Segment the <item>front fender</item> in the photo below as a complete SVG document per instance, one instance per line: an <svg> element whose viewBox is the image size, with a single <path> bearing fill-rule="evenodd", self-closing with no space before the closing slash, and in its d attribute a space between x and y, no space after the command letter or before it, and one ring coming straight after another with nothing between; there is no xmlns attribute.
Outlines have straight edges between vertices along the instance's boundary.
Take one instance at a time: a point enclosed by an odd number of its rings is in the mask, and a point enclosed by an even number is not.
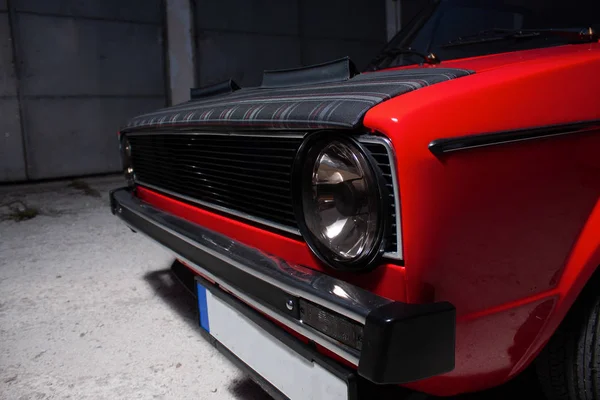
<svg viewBox="0 0 600 400"><path fill-rule="evenodd" d="M600 198L595 206L570 255L564 269L559 275L557 286L553 291L557 299L554 309L527 350L513 368L509 375L511 377L519 373L534 360L537 355L544 347L569 311L587 283L600 265Z"/></svg>
<svg viewBox="0 0 600 400"><path fill-rule="evenodd" d="M376 106L365 115L364 125L374 132L381 132L391 139L396 155L400 194L407 300L411 302L449 301L457 307L457 349L455 370L447 374L410 385L414 389L437 395L447 395L484 389L502 384L529 365L556 329L599 264L600 213L598 180L600 165L597 150L600 145L600 111L595 103L577 101L600 87L596 71L600 64L600 54L591 52L585 55L524 63L484 72L415 91ZM427 146L433 141L475 135L498 135L512 131L567 125L589 121L590 129L582 132L474 148L441 155L432 153ZM555 82L570 82L568 87Z"/></svg>

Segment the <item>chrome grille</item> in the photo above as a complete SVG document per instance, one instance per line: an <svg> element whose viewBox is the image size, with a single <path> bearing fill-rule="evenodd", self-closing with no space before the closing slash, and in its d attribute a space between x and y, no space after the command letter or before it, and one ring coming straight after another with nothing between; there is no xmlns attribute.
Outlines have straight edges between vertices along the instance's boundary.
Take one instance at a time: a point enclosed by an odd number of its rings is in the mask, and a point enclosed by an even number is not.
<svg viewBox="0 0 600 400"><path fill-rule="evenodd" d="M262 136L256 135L231 135L207 133L155 134L127 134L131 147L131 157L137 183L221 212L266 225L295 234L299 233L293 210L291 194L291 170L296 153L303 140L301 135ZM393 224L392 232L385 254L392 258L401 258L398 236L399 217L396 210L398 206L393 154L388 142L384 138L362 135L359 140L375 159L384 177L391 197Z"/></svg>
<svg viewBox="0 0 600 400"><path fill-rule="evenodd" d="M400 221L399 208L399 198L395 168L394 154L391 146L386 139L380 137L364 136L358 139L362 142L364 148L372 155L383 176L390 199L391 227L386 250L386 255L391 258L402 259L402 249L399 240Z"/></svg>

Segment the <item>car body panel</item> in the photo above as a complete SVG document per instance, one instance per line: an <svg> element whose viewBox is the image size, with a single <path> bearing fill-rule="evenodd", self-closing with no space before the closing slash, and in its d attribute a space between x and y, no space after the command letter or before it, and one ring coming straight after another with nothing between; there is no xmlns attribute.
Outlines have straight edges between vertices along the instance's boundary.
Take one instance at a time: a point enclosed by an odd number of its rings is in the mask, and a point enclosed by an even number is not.
<svg viewBox="0 0 600 400"><path fill-rule="evenodd" d="M600 107L591 94L600 92L600 47L598 43L528 51L533 57L512 53L451 62L478 71L461 82L448 82L398 97L373 108L365 116L364 125L374 132L381 132L390 138L396 152L401 201L407 296L409 301L424 302L442 299L452 302L457 307L457 366L453 372L409 385L415 389L442 395L482 389L500 384L523 370L541 349L566 314L585 283L600 263L598 231L600 186ZM452 152L435 156L427 147L432 140L573 123L589 121L590 128L583 132ZM492 65L495 59L502 65Z"/></svg>
<svg viewBox="0 0 600 400"><path fill-rule="evenodd" d="M473 70L475 74L412 91L378 104L367 112L361 124L371 133L388 136L395 151L401 203L403 262L390 261L365 275L332 271L319 261L300 237L278 233L179 201L142 186L136 190L140 198L156 207L294 263L322 271L393 300L417 303L449 300L457 309L456 367L453 372L406 385L411 388L436 395L446 395L489 388L505 382L528 366L546 343L600 263L600 156L600 109L594 95L600 92L600 43L588 43L500 54L443 62L440 66ZM493 134L522 129L550 127L588 121L588 131L470 149L435 155L427 147L435 140L482 134ZM437 68L433 66L410 66L401 68Z"/></svg>

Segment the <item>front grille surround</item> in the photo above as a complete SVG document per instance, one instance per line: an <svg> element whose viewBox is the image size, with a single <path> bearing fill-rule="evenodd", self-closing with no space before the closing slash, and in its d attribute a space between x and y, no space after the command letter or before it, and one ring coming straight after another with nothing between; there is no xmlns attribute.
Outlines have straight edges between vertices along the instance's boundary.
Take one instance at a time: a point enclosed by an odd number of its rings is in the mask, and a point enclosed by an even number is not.
<svg viewBox="0 0 600 400"><path fill-rule="evenodd" d="M391 222L391 235L387 238L388 242L385 250L384 257L396 260L403 260L403 253L401 229L401 217L400 198L396 165L395 153L391 143L385 136L363 135L357 139L375 160L380 171L384 179L390 198L389 205L390 203L392 221Z"/></svg>
<svg viewBox="0 0 600 400"><path fill-rule="evenodd" d="M177 133L144 132L125 134L132 148L131 159L135 176L135 183L224 214L300 236L300 232L294 216L290 181L293 162L305 135L294 133L287 134L263 135L252 133L231 134L202 132L185 132ZM376 161L388 189L392 211L392 231L387 240L384 257L402 261L402 248L400 228L400 210L394 151L388 139L381 136L363 135L356 138Z"/></svg>

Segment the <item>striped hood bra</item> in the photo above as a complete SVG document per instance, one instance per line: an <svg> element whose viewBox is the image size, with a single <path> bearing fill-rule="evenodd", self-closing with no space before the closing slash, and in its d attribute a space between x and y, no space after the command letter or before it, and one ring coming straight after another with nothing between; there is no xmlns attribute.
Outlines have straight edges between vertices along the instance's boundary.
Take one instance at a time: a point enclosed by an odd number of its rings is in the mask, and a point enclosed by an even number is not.
<svg viewBox="0 0 600 400"><path fill-rule="evenodd" d="M128 121L122 129L123 132L149 129L175 127L179 128L196 127L200 129L234 127L241 129L329 129L336 128L351 129L359 127L366 112L375 105L405 93L438 83L462 77L474 73L468 70L443 68L416 68L411 69L365 73L332 82L320 82L278 87L269 85L257 87L246 88L191 100L181 104L138 116Z"/></svg>

